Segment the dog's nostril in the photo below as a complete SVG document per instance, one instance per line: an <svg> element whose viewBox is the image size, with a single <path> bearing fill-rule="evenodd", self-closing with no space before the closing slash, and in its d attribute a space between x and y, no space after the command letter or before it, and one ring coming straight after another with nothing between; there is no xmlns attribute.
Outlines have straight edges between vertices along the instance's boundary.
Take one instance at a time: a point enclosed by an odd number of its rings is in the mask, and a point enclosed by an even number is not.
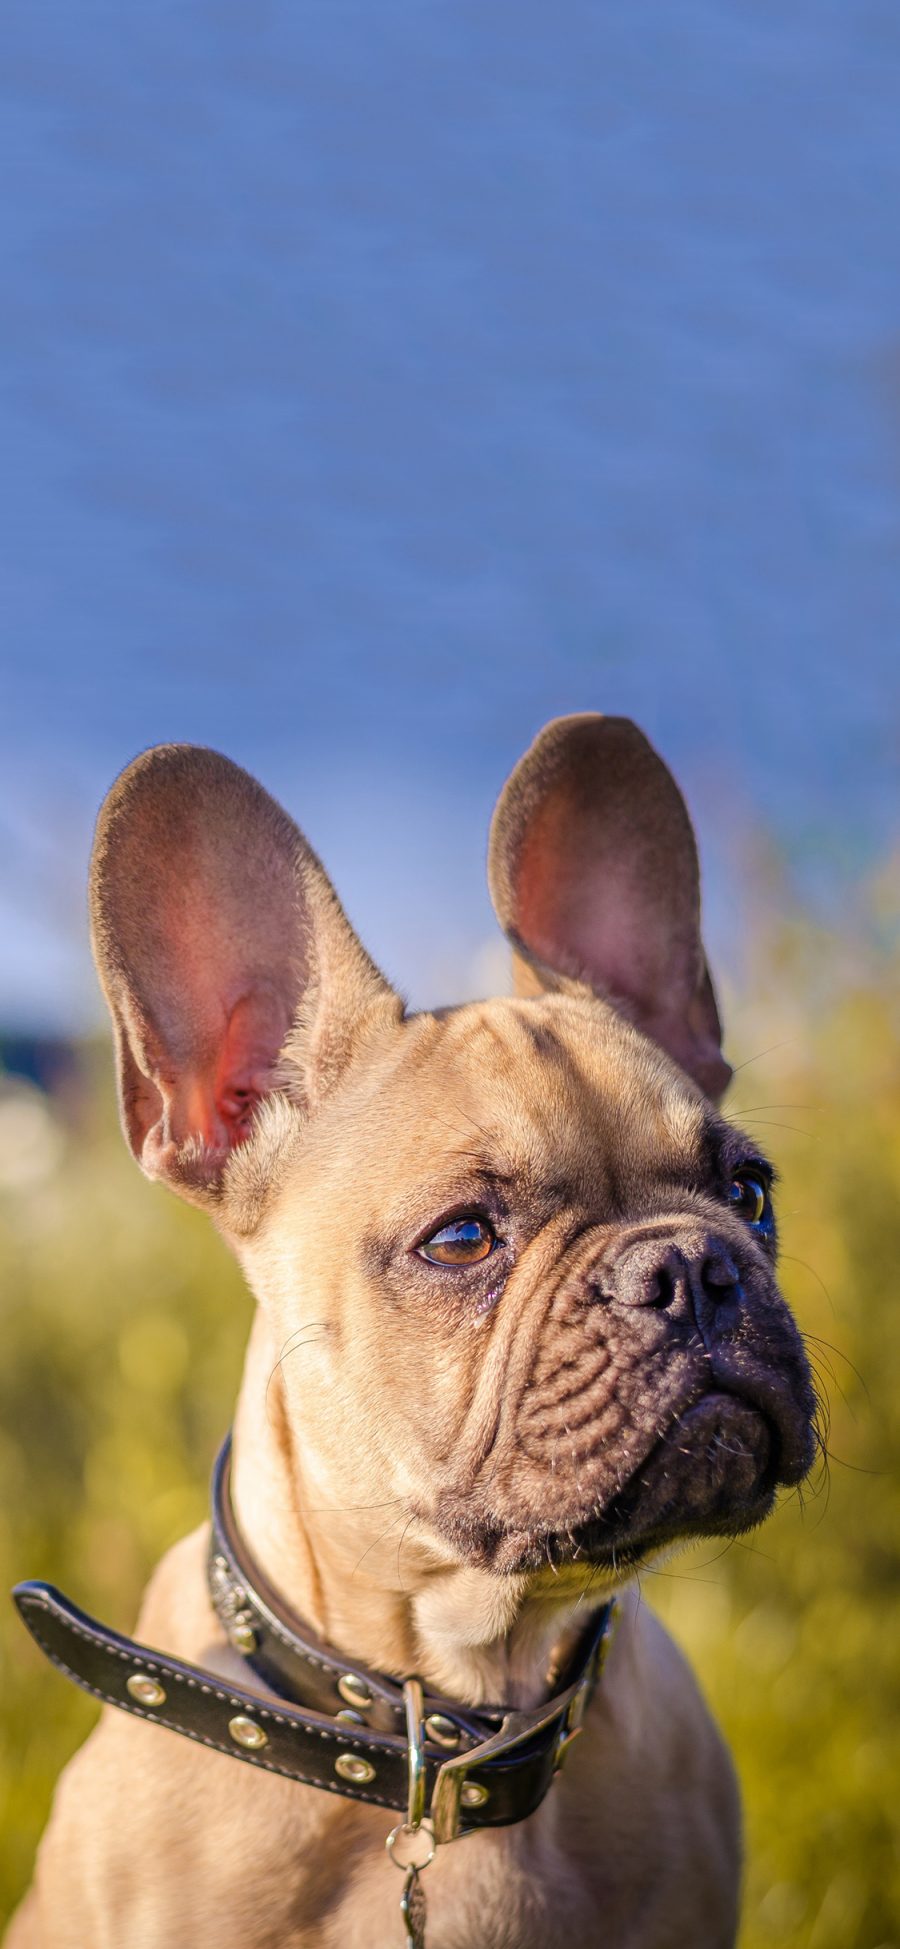
<svg viewBox="0 0 900 1949"><path fill-rule="evenodd" d="M659 1310L663 1310L671 1304L675 1296L676 1289L675 1282L671 1269L666 1265L662 1265L648 1278L645 1293L645 1304Z"/></svg>
<svg viewBox="0 0 900 1949"><path fill-rule="evenodd" d="M701 1282L705 1293L714 1304L721 1304L730 1298L740 1297L741 1285L740 1274L736 1265L729 1255L723 1253L711 1256L704 1261L701 1271Z"/></svg>
<svg viewBox="0 0 900 1949"><path fill-rule="evenodd" d="M672 1306L687 1290L687 1268L682 1255L676 1247L667 1244L661 1251L659 1240L652 1237L637 1241L611 1265L595 1269L590 1285L592 1300L620 1307L664 1310Z"/></svg>

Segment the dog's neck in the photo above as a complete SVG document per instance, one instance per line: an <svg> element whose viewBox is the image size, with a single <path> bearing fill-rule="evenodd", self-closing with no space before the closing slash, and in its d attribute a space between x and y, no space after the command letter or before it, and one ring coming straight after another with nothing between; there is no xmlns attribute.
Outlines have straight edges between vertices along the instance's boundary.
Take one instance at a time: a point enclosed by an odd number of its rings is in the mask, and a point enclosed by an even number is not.
<svg viewBox="0 0 900 1949"><path fill-rule="evenodd" d="M525 1708L536 1706L552 1687L557 1665L587 1618L582 1579L509 1577L442 1560L411 1537L407 1516L392 1505L339 1508L317 1480L303 1449L302 1432L290 1429L278 1360L263 1315L256 1315L236 1415L232 1494L239 1529L262 1572L298 1616L326 1641L355 1660L399 1678L415 1671L431 1687L469 1704L500 1703ZM592 1605L599 1605L610 1593L600 1586L589 1593Z"/></svg>

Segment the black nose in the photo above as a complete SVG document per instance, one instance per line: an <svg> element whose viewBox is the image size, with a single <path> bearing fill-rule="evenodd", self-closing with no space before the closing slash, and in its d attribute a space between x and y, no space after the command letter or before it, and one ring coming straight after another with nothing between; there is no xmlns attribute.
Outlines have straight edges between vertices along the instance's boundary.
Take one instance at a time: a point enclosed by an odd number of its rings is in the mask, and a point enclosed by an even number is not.
<svg viewBox="0 0 900 1949"><path fill-rule="evenodd" d="M670 1237L655 1235L628 1243L611 1264L597 1271L592 1282L597 1299L623 1307L692 1309L703 1331L728 1304L733 1306L741 1300L741 1280L738 1266L722 1241L712 1236L678 1243Z"/></svg>

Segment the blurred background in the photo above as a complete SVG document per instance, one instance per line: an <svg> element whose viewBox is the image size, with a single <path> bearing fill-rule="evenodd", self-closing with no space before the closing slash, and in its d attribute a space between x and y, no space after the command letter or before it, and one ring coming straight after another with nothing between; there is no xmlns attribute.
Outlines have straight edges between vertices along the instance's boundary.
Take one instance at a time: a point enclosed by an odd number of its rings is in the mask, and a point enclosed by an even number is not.
<svg viewBox="0 0 900 1949"><path fill-rule="evenodd" d="M497 9L450 3L130 7L49 1L5 14L2 63L3 467L0 780L0 1573L45 1576L126 1630L153 1559L204 1512L208 1468L232 1404L250 1308L238 1276L202 1219L141 1182L117 1134L107 1039L87 953L83 890L93 816L112 777L142 746L171 737L215 744L258 773L306 828L374 956L418 1006L502 987L506 968L483 886L486 821L503 776L546 717L577 708L636 716L676 769L696 818L706 873L707 927L739 1073L731 1105L781 1165L785 1279L831 1402L831 1471L744 1545L692 1551L643 1583L688 1650L734 1747L747 1797L748 1873L743 1949L898 1949L900 1446L898 863L900 428L900 17L887 0L821 1ZM24 1885L59 1767L94 1718L91 1705L42 1666L3 1607L0 1913Z"/></svg>

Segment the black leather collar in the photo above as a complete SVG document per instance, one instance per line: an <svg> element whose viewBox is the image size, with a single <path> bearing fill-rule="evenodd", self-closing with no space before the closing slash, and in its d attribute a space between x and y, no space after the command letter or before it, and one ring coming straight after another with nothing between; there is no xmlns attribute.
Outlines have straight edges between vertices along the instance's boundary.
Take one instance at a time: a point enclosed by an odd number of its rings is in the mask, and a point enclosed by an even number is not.
<svg viewBox="0 0 900 1949"><path fill-rule="evenodd" d="M218 1457L214 1473L209 1578L213 1605L231 1644L277 1699L225 1684L217 1675L136 1643L93 1620L50 1585L32 1581L18 1585L12 1594L24 1621L41 1649L58 1668L95 1697L248 1763L323 1789L402 1811L408 1806L409 1751L403 1684L344 1657L305 1630L255 1566L235 1523L229 1492L230 1437ZM514 1823L529 1816L542 1801L589 1704L611 1633L615 1605L609 1601L591 1615L553 1697L530 1714L495 1706L472 1708L426 1689L422 1709L426 1790L438 1842L478 1828Z"/></svg>
<svg viewBox="0 0 900 1949"><path fill-rule="evenodd" d="M212 1476L211 1525L208 1577L211 1600L228 1639L256 1674L284 1699L330 1716L355 1710L360 1722L376 1730L405 1735L405 1710L402 1684L349 1658L316 1638L285 1604L256 1565L238 1529L231 1499L231 1439L228 1435L219 1453ZM439 1745L454 1751L465 1738L469 1744L481 1742L498 1731L506 1711L502 1705L471 1708L426 1689L424 1717L447 1722Z"/></svg>

